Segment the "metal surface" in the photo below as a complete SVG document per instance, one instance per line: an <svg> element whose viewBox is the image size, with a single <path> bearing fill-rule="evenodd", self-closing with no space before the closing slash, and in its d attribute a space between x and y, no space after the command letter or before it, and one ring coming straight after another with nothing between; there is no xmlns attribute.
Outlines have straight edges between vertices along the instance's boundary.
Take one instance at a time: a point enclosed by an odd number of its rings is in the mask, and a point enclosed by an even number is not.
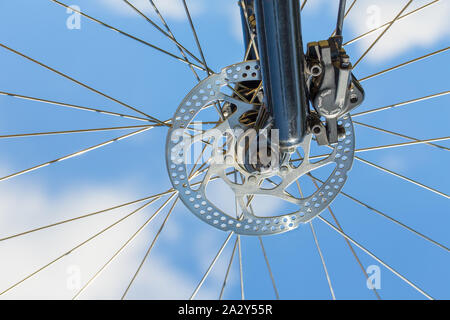
<svg viewBox="0 0 450 320"><path fill-rule="evenodd" d="M339 134L339 128L337 124L338 119L360 105L363 101L365 96L364 91L357 80L351 72L352 68L349 57L341 46L342 37L337 35L326 40L309 43L306 57L308 70L311 75L308 80L307 84L311 101L318 115L326 119L326 132L328 143L337 143Z"/></svg>
<svg viewBox="0 0 450 320"><path fill-rule="evenodd" d="M347 173L351 168L354 155L354 140L352 120L346 115L338 121L345 129L345 137L332 147L331 153L323 160L313 163L309 160L312 134L307 134L300 146L306 156L298 167L291 166L289 157L280 166L272 167L270 171L250 173L235 161L218 162L218 156L223 150L212 149L211 157L208 161L209 167L199 188L193 188L187 178L188 174L185 159L187 149L197 142L211 140L217 132L221 133L238 131L232 130L242 126L239 121L240 116L246 112L253 109L253 105L240 101L221 92L221 87L248 80L260 80L261 76L258 61L247 61L224 68L221 73L212 75L198 84L184 99L174 115L172 128L169 130L166 147L166 161L170 179L175 189L179 191L179 196L190 211L203 221L219 229L247 235L264 235L280 233L295 229L302 223L310 221L329 205L341 190L347 178ZM217 101L224 101L234 104L236 108L235 112L213 129L207 131L202 135L192 138L185 130L203 107ZM233 213L225 213L206 198L206 189L209 181L217 176L230 186L237 198L243 215L243 219L236 219ZM258 217L248 208L247 197L253 195L273 196L295 204L298 208L298 212L284 215L268 217ZM305 198L296 198L284 190L303 175L323 166L334 163L335 167L330 176L317 191ZM261 189L261 182L274 176L282 177L282 183L271 189ZM230 180L225 172L231 168L238 171L243 177L243 184L237 184ZM237 141L239 137L235 136L232 140Z"/></svg>
<svg viewBox="0 0 450 320"><path fill-rule="evenodd" d="M343 29L345 14L346 0L340 0L339 5L337 22L335 35L339 37L341 37L341 45L342 43L342 39Z"/></svg>
<svg viewBox="0 0 450 320"><path fill-rule="evenodd" d="M298 0L273 1L255 0L254 4L256 23L256 30L260 57L265 98L265 104L274 119L274 127L279 130L280 148L287 149L299 145L306 135L306 119L309 107L304 74L303 49L301 32L300 7Z"/></svg>

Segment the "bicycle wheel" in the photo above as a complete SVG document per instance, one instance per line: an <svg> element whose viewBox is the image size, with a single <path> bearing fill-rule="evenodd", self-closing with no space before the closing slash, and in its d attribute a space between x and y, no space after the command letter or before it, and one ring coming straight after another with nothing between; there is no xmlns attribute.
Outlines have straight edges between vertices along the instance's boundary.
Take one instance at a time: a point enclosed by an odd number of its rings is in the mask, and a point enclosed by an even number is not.
<svg viewBox="0 0 450 320"><path fill-rule="evenodd" d="M1 4L3 35L1 39L1 169L0 254L4 262L0 267L0 298L107 299L234 299L397 299L448 298L448 237L445 230L448 223L448 170L444 169L449 149L445 120L448 116L448 83L440 67L448 64L447 21L448 3L438 0L371 3L363 0L346 1L343 45L353 65L352 72L365 90L364 104L339 117L340 137L335 143L319 143L320 136L311 130L288 157L273 157L263 165L250 149L255 140L248 128L265 129L271 115L262 111L268 88L263 86L258 35L251 1L217 1L213 6L206 1L79 1L75 4L55 0L33 1L6 1ZM304 45L334 36L339 3L313 0L299 2L302 13L302 33ZM306 66L309 79L315 75L312 67ZM312 103L307 113L315 113ZM323 117L316 124L325 125Z"/></svg>

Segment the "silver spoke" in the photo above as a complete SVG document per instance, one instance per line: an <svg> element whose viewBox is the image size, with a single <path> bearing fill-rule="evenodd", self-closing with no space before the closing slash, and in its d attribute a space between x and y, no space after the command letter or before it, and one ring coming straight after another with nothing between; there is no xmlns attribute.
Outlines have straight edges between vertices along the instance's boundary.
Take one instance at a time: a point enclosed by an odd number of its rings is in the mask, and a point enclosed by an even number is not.
<svg viewBox="0 0 450 320"><path fill-rule="evenodd" d="M382 107L369 110L357 113L352 115L352 118L373 113L390 109L401 106L403 106L435 98L439 97L444 96L450 93L450 91L445 91L434 94L428 95L423 97L417 98L402 102L397 103Z"/></svg>
<svg viewBox="0 0 450 320"><path fill-rule="evenodd" d="M75 9L59 1L55 0L49 0L65 8L76 12L84 17L101 25L109 29L117 32L120 34L137 41L150 47L175 59L181 62L186 63L200 70L204 70L204 68L202 67L187 61L182 58L171 53L152 44L146 41L132 35L119 29L112 26L93 17L89 15Z"/></svg>
<svg viewBox="0 0 450 320"><path fill-rule="evenodd" d="M125 139L152 129L152 127L148 127L150 128L145 128L111 139L101 143L81 150L64 156L32 167L13 173L3 177L0 177L0 182L23 174L28 173L47 166L52 164L66 160L86 153L105 146L118 141Z"/></svg>
<svg viewBox="0 0 450 320"><path fill-rule="evenodd" d="M353 66L353 69L357 67L357 66L371 50L376 44L385 34L392 26L403 13L409 6L413 1L414 0L409 0L408 2L397 15L389 24L383 31L372 43L369 47L356 62Z"/></svg>
<svg viewBox="0 0 450 320"><path fill-rule="evenodd" d="M301 5L301 10L303 10L303 9L306 4L308 0L304 0L302 4Z"/></svg>
<svg viewBox="0 0 450 320"><path fill-rule="evenodd" d="M179 198L177 197L173 203L169 211L160 227L155 236L151 244L147 250L139 266L128 285L121 298L121 300L124 300L131 287L145 262L151 251L156 243L168 220L174 209L177 202ZM155 215L163 209L168 202L163 206L161 207L155 213Z"/></svg>
<svg viewBox="0 0 450 320"><path fill-rule="evenodd" d="M155 12L158 16L161 21L165 27L169 35L176 41L175 37L173 33L170 28L166 22L164 18L155 4L153 0L149 0L149 1L153 8ZM202 81L201 80L199 76L191 64L189 66L191 70L198 82ZM177 46L179 50L181 55L187 60L187 58L184 52L182 47L178 46ZM201 61L197 60L198 61L200 62Z"/></svg>
<svg viewBox="0 0 450 320"><path fill-rule="evenodd" d="M410 60L400 64L394 66L375 73L364 77L358 80L361 82L371 79L389 72L403 67L425 59L444 52L449 51L450 47L446 47L446 48L441 49L427 54Z"/></svg>
<svg viewBox="0 0 450 320"><path fill-rule="evenodd" d="M245 23L248 33L250 37L250 41L248 45L244 59L244 60L248 60L248 56L252 47L254 51L256 59L259 60L259 51L256 42L255 38L256 36L254 32L253 33L249 23L249 18L247 8L244 0L240 0L240 6L241 6L244 13ZM305 0L305 5L307 0Z"/></svg>
<svg viewBox="0 0 450 320"><path fill-rule="evenodd" d="M55 131L46 132L26 133L14 134L4 135L0 135L0 139L13 138L32 137L37 136L58 135L78 133L86 133L95 132L112 131L129 129L144 128L148 128L158 126L156 125L137 125L133 126L128 126L112 127L102 128L80 129L75 130Z"/></svg>
<svg viewBox="0 0 450 320"><path fill-rule="evenodd" d="M260 244L264 257L267 267L271 280L275 295L277 300L279 300L280 299L278 291L276 285L275 281L270 265L265 248L261 236L258 236L258 237Z"/></svg>
<svg viewBox="0 0 450 320"><path fill-rule="evenodd" d="M81 86L112 101L117 103L121 105L138 113L147 117L153 121L161 124L166 126L166 124L160 120L153 117L135 108L104 93L97 90L92 87L73 78L49 66L30 57L5 45L0 42L0 47L1 47L32 62L41 66Z"/></svg>
<svg viewBox="0 0 450 320"><path fill-rule="evenodd" d="M196 44L201 56L201 58L206 69L207 74L209 75L212 73L208 67L202 48L200 44L198 36L196 30L194 26L190 12L186 2L186 0L182 0L185 12L189 22L191 29L192 32L195 39Z"/></svg>
<svg viewBox="0 0 450 320"><path fill-rule="evenodd" d="M153 121L148 118L139 117L131 115L119 113L98 109L87 107L66 103L49 100L33 97L18 94L14 93L0 91L0 95L2 95L20 99L32 101L39 102L52 105L76 109L86 111L94 112L96 113L109 115L132 119L142 121L149 122Z"/></svg>
<svg viewBox="0 0 450 320"><path fill-rule="evenodd" d="M111 264L128 245L133 241L150 222L158 215L160 211L164 209L173 198L176 194L172 194L145 222L114 254L86 283L75 295L72 299L73 300L77 299L88 287L94 280L98 278L103 271Z"/></svg>
<svg viewBox="0 0 450 320"><path fill-rule="evenodd" d="M225 276L221 289L219 296L219 300L222 300L224 292L227 282L228 278L231 268L234 258L238 242L238 238L236 237L235 243L231 254L229 263L226 271Z"/></svg>
<svg viewBox="0 0 450 320"><path fill-rule="evenodd" d="M330 292L333 300L337 300L336 299L333 288L332 286L330 277L328 271L322 252L318 241L317 236L314 229L312 221L309 222L309 223L314 239L322 264L327 280Z"/></svg>
<svg viewBox="0 0 450 320"><path fill-rule="evenodd" d="M441 141L445 141L450 139L450 136L446 137L444 137L428 139L414 141L401 143L392 144L379 146L369 147L356 149L355 152L363 152L379 150L407 146L427 143Z"/></svg>
<svg viewBox="0 0 450 320"><path fill-rule="evenodd" d="M317 217L331 228L350 241L355 245L362 250L381 264L401 279L420 293L426 297L431 300L433 300L433 298L428 294L413 283L379 258L370 251L360 244L354 240L349 236L337 228L332 224L321 216L319 214Z"/></svg>
<svg viewBox="0 0 450 320"><path fill-rule="evenodd" d="M175 192L171 189L164 192L154 195L143 198L115 206L90 213L73 218L68 219L60 221L47 225L41 227L35 228L19 233L9 236L2 238L0 238L0 242L8 240L25 235L32 233L50 228L61 225L71 222L83 219L107 212L127 206L149 200L153 199L157 200L163 196Z"/></svg>
<svg viewBox="0 0 450 320"><path fill-rule="evenodd" d="M145 204L126 215L107 227L103 229L99 232L95 234L79 244L63 254L41 267L6 289L0 293L1 296L6 293L12 289L16 287L28 279L29 279L43 270L47 268L63 258L67 256L97 237L115 226L126 219L131 216L153 203L157 199L153 199L145 203Z"/></svg>
<svg viewBox="0 0 450 320"><path fill-rule="evenodd" d="M218 252L212 261L204 275L192 294L189 300L193 300L204 283L209 274L228 243L231 238L234 232L230 232L227 237L225 241L220 248Z"/></svg>
<svg viewBox="0 0 450 320"><path fill-rule="evenodd" d="M353 121L353 123L382 132L396 136L404 138L415 141L420 141L420 139L414 138L406 135L391 131L371 125L364 123L359 122L357 121ZM445 150L450 151L450 148L449 148L439 145L432 143L424 143L426 144L435 147Z"/></svg>
<svg viewBox="0 0 450 320"><path fill-rule="evenodd" d="M425 144L429 144L448 150L448 148L442 147L438 145L434 145L430 143L432 142L439 141L445 141L450 139L450 137L439 137L441 138L436 138L420 140L421 139L415 139L415 141L409 142L400 143L377 146L355 149L354 152L357 153L387 149L408 146L412 145ZM327 154L324 154L320 155L311 156L310 159L311 160L324 158L330 155ZM300 157L296 159L291 159L290 162L294 162L302 160L302 158ZM266 180L270 181L269 179Z"/></svg>
<svg viewBox="0 0 450 320"><path fill-rule="evenodd" d="M443 249L448 252L449 248L442 244L421 233L414 229L397 220L366 203L347 193L341 191L340 194L344 196L358 204L383 217L387 219L408 231L411 232L427 241ZM311 178L321 183L324 183L324 181L310 174L309 175Z"/></svg>
<svg viewBox="0 0 450 320"><path fill-rule="evenodd" d="M161 193L153 195L133 201L118 205L105 209L87 214L77 217L65 220L50 224L45 226L39 227L16 234L2 238L0 238L0 242L11 239L28 234L38 231L53 227L67 223L78 220L93 216L116 209L120 208L141 202L147 200L154 199L154 198L158 199L165 195L171 194L176 191L172 188ZM190 174L189 179L190 180L194 178L206 170L208 168L199 167L194 173ZM192 184L192 186L196 186L202 183L201 182L197 182ZM218 178L216 177L210 179L215 180Z"/></svg>
<svg viewBox="0 0 450 320"><path fill-rule="evenodd" d="M121 0L123 1L131 8L136 12L148 22L156 29L164 35L170 40L174 42L183 54L185 52L187 53L198 62L202 63L199 59L188 50L182 45L170 34L166 32L162 29L152 20L140 10L132 4L127 0ZM186 56L183 56L184 60L188 63L188 65L192 67L191 63L190 62L187 58Z"/></svg>
<svg viewBox="0 0 450 320"><path fill-rule="evenodd" d="M317 249L321 259L322 264L327 280L330 292L332 296L333 300L336 300L334 292L328 272L319 244L312 222L311 220L309 223L314 239ZM295 180L296 184L299 194L301 198L304 198L303 192L301 188L300 183L298 179ZM296 152L299 158L301 158L301 156L297 148ZM315 183L315 185L318 190L318 187ZM274 184L273 181L272 184Z"/></svg>
<svg viewBox="0 0 450 320"><path fill-rule="evenodd" d="M445 198L449 199L450 197L449 195L444 193L440 191L425 185L412 179L411 179L400 174L388 169L361 158L357 156L355 156L355 160L356 158L357 160L373 167L384 172L402 179L426 190L430 191L439 195Z"/></svg>
<svg viewBox="0 0 450 320"><path fill-rule="evenodd" d="M343 44L345 46L351 44L364 38L379 30L383 28L385 28L391 24L394 20L392 20L388 22L361 35ZM396 21L399 21L404 18L418 12L423 9L440 1L441 0L434 0L429 3L422 6L410 12L399 17Z"/></svg>
<svg viewBox="0 0 450 320"><path fill-rule="evenodd" d="M241 300L245 300L244 279L243 276L243 270L242 255L241 240L241 236L239 235L237 235L238 243L238 248L239 266L240 284Z"/></svg>
<svg viewBox="0 0 450 320"><path fill-rule="evenodd" d="M366 279L370 279L360 259L354 249L351 243L346 239L345 238L346 243L359 266L363 273ZM342 231L344 231L343 230L333 211L329 205L327 208L338 228ZM314 185L315 185L316 189L320 189L316 181L310 173L309 176ZM376 289L377 288L372 288L374 293L379 301L381 298L379 294ZM301 191L298 180L297 181L297 185L302 196L303 198L303 194Z"/></svg>

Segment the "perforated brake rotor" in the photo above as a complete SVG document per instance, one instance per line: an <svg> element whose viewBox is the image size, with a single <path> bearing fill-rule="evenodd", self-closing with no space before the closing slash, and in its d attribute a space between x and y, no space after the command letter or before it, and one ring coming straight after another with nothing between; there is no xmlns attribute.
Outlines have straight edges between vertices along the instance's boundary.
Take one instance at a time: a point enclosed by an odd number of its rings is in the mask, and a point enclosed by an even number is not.
<svg viewBox="0 0 450 320"><path fill-rule="evenodd" d="M219 229L245 235L267 235L280 233L295 229L302 223L310 221L328 206L339 193L347 179L347 173L352 167L355 143L351 118L347 114L338 121L345 129L345 135L333 148L330 154L323 159L314 163L310 161L310 148L312 141L312 135L308 134L300 146L304 153L304 158L298 167L291 166L289 159L277 169L264 173L250 173L245 170L235 161L218 161L219 158L223 159L223 150L213 149L206 174L199 187L191 186L185 160L187 148L200 140L212 142L217 133L231 132L241 125L239 119L242 114L253 109L252 105L224 94L220 89L225 86L251 80L261 80L259 61L245 61L225 68L219 73L210 76L199 83L182 101L173 118L173 125L168 134L166 145L166 160L169 176L173 186L179 193L179 197L190 211L203 221ZM236 110L225 120L199 137L193 137L185 130L202 108L214 102L228 102L236 106ZM206 196L206 188L212 177L218 177L228 184L234 192L242 211L240 220L224 212L212 203ZM286 215L276 215L269 217L258 217L247 207L248 195L265 195L274 196L297 205L299 211ZM303 198L296 198L284 190L299 178L309 172L332 163L336 165L328 179L310 196ZM283 181L270 190L261 188L262 180L278 175ZM243 178L241 184L234 183L228 178L226 170L232 168L237 169ZM220 153L221 157L215 157Z"/></svg>

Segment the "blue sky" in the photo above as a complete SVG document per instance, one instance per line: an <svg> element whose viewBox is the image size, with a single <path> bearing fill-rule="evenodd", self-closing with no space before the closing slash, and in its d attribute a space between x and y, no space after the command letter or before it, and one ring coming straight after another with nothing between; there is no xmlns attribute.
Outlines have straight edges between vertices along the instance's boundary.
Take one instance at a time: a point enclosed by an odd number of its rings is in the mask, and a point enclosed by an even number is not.
<svg viewBox="0 0 450 320"><path fill-rule="evenodd" d="M47 0L31 1L17 0L0 3L0 42L43 62L160 119L170 119L181 100L196 83L189 69L179 62L83 18L80 30L67 30L65 9ZM77 157L0 183L0 237L137 199L170 189L163 158L166 129L156 128L147 132ZM202 223L179 203L129 293L128 298L188 298L227 235ZM449 254L344 197L338 197L331 207L347 233L435 298L449 298ZM447 199L356 161L344 191L441 243L448 246L449 205ZM137 205L0 243L1 266L0 290L9 286L133 210ZM163 202L159 201L6 294L4 298L71 298L75 292L66 286L72 270L80 271L82 283L87 281ZM292 232L264 239L281 299L330 299L330 293L309 226L305 225ZM393 26L354 73L360 77L448 46L448 3L442 1ZM124 113L132 112L1 48L0 53L0 91L4 91ZM141 122L0 96L0 122L1 134L137 125ZM366 100L358 112L448 90L448 53L444 53L365 82ZM243 50L236 1L193 1L193 16L208 64L215 71L242 60ZM0 139L0 171L1 177L130 132L120 131L9 139ZM449 194L450 186L446 165L450 159L446 151L425 145L366 152L359 156ZM448 136L449 95L361 117L360 121L418 138L434 138ZM341 236L316 219L314 223L337 299L374 299L375 295L366 286L364 277ZM164 210L80 297L115 299L121 296L165 216ZM77 5L86 13L177 54L176 47L119 0L74 0L65 4ZM246 297L250 299L273 299L274 294L257 238L244 237L243 242L243 262ZM334 3L326 0L310 0L304 9L303 26L306 41L327 38L333 29L335 18ZM186 20L180 13L181 1L160 2L161 10L179 41L195 52L195 43ZM386 299L420 299L424 297L381 266L381 296ZM347 19L344 38L349 39L367 30L367 20L374 10L372 1L360 0ZM233 244L233 237L199 294L198 298L217 298ZM365 128L356 127L357 148L407 141ZM382 23L393 18L405 1L378 1L378 13ZM238 266L235 260L224 298L240 298ZM358 58L376 34L346 48L353 59ZM355 249L364 265L380 265L360 250ZM151 7L144 1L134 1L150 15ZM411 10L428 2L415 1ZM448 141L439 144L449 147Z"/></svg>

